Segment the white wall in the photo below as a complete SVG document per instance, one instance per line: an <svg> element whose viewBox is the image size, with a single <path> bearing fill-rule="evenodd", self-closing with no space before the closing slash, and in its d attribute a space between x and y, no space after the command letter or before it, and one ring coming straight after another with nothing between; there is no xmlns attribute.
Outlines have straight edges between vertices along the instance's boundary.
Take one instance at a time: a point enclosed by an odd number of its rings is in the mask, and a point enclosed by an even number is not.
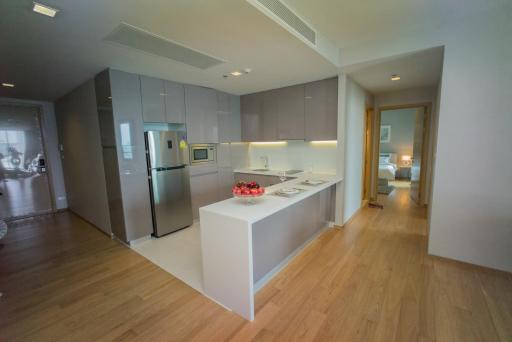
<svg viewBox="0 0 512 342"><path fill-rule="evenodd" d="M505 11L485 20L480 19L470 25L465 25L454 30L447 39L441 94L436 167L430 225L429 253L512 272L512 69L512 45L509 40L512 35L512 21L509 13Z"/></svg>
<svg viewBox="0 0 512 342"><path fill-rule="evenodd" d="M0 98L0 102L26 104L40 106L42 115L41 114L42 128L50 172L49 172L53 193L53 200L56 209L63 209L67 207L66 191L64 181L61 161L58 149L58 135L54 107L53 103L49 102L25 100L9 98Z"/></svg>
<svg viewBox="0 0 512 342"><path fill-rule="evenodd" d="M345 128L344 141L346 142L344 152L344 188L343 211L343 223L346 223L357 211L361 207L362 199L363 156L365 123L365 116L366 108L372 107L372 100L370 95L361 87L347 76L345 86Z"/></svg>
<svg viewBox="0 0 512 342"><path fill-rule="evenodd" d="M435 164L429 234L429 253L445 257L512 272L512 141L511 137L512 125L512 46L509 42L512 35L512 2L504 1L499 9L451 22L446 26L427 32L408 32L387 41L377 41L342 51L341 60L344 65L359 63L441 45L445 46L438 123L438 135L434 158Z"/></svg>
<svg viewBox="0 0 512 342"><path fill-rule="evenodd" d="M320 173L325 173L336 174L336 143L315 143L300 141L290 141L283 144L275 144L277 145L267 144L262 145L250 143L248 148L249 158L249 164L251 168L262 168L265 162L260 158L266 155L269 159L269 164L271 169L282 170L288 170L292 169L307 170L311 168L313 172Z"/></svg>

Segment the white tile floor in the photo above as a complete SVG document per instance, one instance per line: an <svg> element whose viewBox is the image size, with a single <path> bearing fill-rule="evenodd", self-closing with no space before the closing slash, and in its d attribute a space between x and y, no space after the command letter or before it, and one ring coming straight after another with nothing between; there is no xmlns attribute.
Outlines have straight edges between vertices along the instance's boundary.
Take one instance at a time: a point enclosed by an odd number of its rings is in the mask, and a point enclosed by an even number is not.
<svg viewBox="0 0 512 342"><path fill-rule="evenodd" d="M185 283L198 291L203 292L202 281L202 261L201 250L200 229L199 222L195 222L192 226L172 234L160 238L156 238L138 243L132 247L135 251Z"/></svg>

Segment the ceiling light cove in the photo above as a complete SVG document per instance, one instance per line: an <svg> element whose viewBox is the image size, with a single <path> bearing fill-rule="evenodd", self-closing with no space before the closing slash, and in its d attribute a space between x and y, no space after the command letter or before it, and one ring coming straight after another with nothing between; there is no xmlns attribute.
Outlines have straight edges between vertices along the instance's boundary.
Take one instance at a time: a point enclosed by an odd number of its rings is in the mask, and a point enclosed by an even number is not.
<svg viewBox="0 0 512 342"><path fill-rule="evenodd" d="M399 75L395 74L391 76L391 81L399 81L401 78Z"/></svg>
<svg viewBox="0 0 512 342"><path fill-rule="evenodd" d="M2 83L2 86L5 87L11 88L15 87L15 85L11 83Z"/></svg>
<svg viewBox="0 0 512 342"><path fill-rule="evenodd" d="M46 5L41 4L36 2L33 2L33 11L40 14L53 18L55 17L59 10Z"/></svg>

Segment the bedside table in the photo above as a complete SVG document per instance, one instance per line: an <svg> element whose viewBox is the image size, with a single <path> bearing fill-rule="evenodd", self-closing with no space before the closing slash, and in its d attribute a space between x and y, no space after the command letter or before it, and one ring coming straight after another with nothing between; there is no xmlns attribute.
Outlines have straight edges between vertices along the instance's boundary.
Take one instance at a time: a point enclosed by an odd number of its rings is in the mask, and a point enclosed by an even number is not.
<svg viewBox="0 0 512 342"><path fill-rule="evenodd" d="M399 167L396 174L396 178L399 179L405 179L410 180L411 178L411 167L409 166L401 166L403 167Z"/></svg>

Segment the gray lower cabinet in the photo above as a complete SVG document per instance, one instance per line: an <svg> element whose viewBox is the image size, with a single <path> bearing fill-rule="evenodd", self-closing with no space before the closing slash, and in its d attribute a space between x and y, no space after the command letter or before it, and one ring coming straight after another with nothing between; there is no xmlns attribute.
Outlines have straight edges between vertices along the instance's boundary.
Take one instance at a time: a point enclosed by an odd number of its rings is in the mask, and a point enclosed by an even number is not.
<svg viewBox="0 0 512 342"><path fill-rule="evenodd" d="M218 128L217 99L217 95L214 89L197 86L185 85L186 120L187 134L189 143L219 143Z"/></svg>
<svg viewBox="0 0 512 342"><path fill-rule="evenodd" d="M152 122L159 123L166 122L165 84L163 80L145 76L140 76L140 82L142 109L142 115L145 122Z"/></svg>
<svg viewBox="0 0 512 342"><path fill-rule="evenodd" d="M262 133L263 129L263 117L262 113L263 109L263 93L254 93L252 94L244 95L240 97L241 117L241 133L242 141L248 142L255 141L262 141L263 139Z"/></svg>
<svg viewBox="0 0 512 342"><path fill-rule="evenodd" d="M280 140L305 140L304 87L304 85L297 85L279 89L272 91L276 94L278 101L277 130L278 131L277 138Z"/></svg>
<svg viewBox="0 0 512 342"><path fill-rule="evenodd" d="M219 141L220 143L227 142L237 142L241 141L241 128L240 105L240 96L238 96L218 91L217 92L217 103L218 125L219 126L218 133Z"/></svg>
<svg viewBox="0 0 512 342"><path fill-rule="evenodd" d="M305 84L305 139L309 141L316 140L337 140L337 134L338 98L338 78L332 78L309 83Z"/></svg>
<svg viewBox="0 0 512 342"><path fill-rule="evenodd" d="M178 83L170 81L164 81L165 91L165 119L167 123L174 123L185 124L186 122L185 92L183 84Z"/></svg>
<svg viewBox="0 0 512 342"><path fill-rule="evenodd" d="M218 172L216 166L211 169L213 170L202 170L198 172L196 167L192 166L190 170L191 171L190 182L190 186L192 206L194 220L199 218L199 208L220 201L218 182Z"/></svg>
<svg viewBox="0 0 512 342"><path fill-rule="evenodd" d="M219 201L227 199L232 197L232 188L235 183L233 169L229 167L219 167L218 174L218 191Z"/></svg>

